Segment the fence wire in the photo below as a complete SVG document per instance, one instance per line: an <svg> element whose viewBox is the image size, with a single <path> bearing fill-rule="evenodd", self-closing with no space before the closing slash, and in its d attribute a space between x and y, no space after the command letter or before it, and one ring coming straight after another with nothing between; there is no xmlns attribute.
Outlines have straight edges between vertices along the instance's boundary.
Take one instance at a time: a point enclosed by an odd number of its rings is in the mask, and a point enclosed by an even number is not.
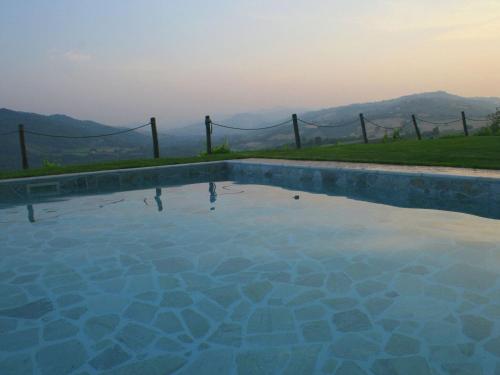
<svg viewBox="0 0 500 375"><path fill-rule="evenodd" d="M473 118L467 117L466 119L470 121L482 122L486 122L493 121L493 119L491 118Z"/></svg>
<svg viewBox="0 0 500 375"><path fill-rule="evenodd" d="M335 124L319 124L314 122L308 121L298 118L298 121L304 124L317 127L318 128L340 128L349 126L359 121L358 119L355 120L347 123Z"/></svg>
<svg viewBox="0 0 500 375"><path fill-rule="evenodd" d="M399 130L403 128L403 126L395 127L390 127L382 125L379 124L375 122L370 120L365 117L366 118L364 118L366 122L376 127L381 128L387 130Z"/></svg>
<svg viewBox="0 0 500 375"><path fill-rule="evenodd" d="M292 120L287 120L287 121L280 123L268 126L255 128L244 128L238 127L222 124L216 123L212 121L211 120L211 125L224 128L236 130L250 131L254 131L270 129L279 127L288 124L292 122Z"/></svg>
<svg viewBox="0 0 500 375"><path fill-rule="evenodd" d="M115 132L97 135L79 136L73 136L59 135L42 133L28 130L24 130L25 133L40 136L50 137L54 138L77 139L97 138L111 136L131 132L147 126L151 125L151 123L146 123L148 124L141 125L136 127Z"/></svg>
<svg viewBox="0 0 500 375"><path fill-rule="evenodd" d="M438 126L442 125L444 126L449 125L455 123L457 123L461 121L461 119L451 120L452 121L443 122L431 121L416 117L417 120L422 122Z"/></svg>

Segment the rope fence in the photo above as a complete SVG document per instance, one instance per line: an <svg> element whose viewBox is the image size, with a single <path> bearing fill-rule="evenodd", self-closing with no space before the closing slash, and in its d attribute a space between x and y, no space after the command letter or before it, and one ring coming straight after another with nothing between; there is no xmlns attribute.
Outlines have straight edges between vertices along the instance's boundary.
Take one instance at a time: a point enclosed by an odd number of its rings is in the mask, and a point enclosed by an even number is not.
<svg viewBox="0 0 500 375"><path fill-rule="evenodd" d="M340 128L349 126L357 122L358 121L357 119L350 122L339 124L320 124L313 122L307 121L299 118L298 121L304 124L316 127L317 128Z"/></svg>
<svg viewBox="0 0 500 375"><path fill-rule="evenodd" d="M299 125L311 126L317 128L342 128L351 126L359 122L361 126L362 134L364 143L368 143L368 137L366 128L367 124L377 128L395 132L403 129L405 125L397 126L388 126L367 118L361 113L358 118L351 121L339 123L320 123L298 118L296 114L292 114L292 119L276 124L262 127L252 128L246 128L230 125L217 123L212 121L208 115L205 119L206 133L207 154L212 154L212 140L213 126L235 130L248 131L268 130L286 125L292 123L296 146L299 150L301 147L301 139L299 129ZM470 118L465 116L465 112L462 112L462 118L455 119L447 121L435 121L422 118L415 115L411 115L412 121L418 140L422 140L419 123L430 124L438 127L442 126L446 126L462 122L464 133L467 137L469 135L468 131L467 120L472 121L492 121L492 118Z"/></svg>
<svg viewBox="0 0 500 375"><path fill-rule="evenodd" d="M379 124L366 118L365 117L366 122L367 122L376 127L379 128L387 130L399 130L403 128L403 126L397 127L390 127L382 125Z"/></svg>
<svg viewBox="0 0 500 375"><path fill-rule="evenodd" d="M244 128L226 125L217 123L211 122L211 125L218 127L226 128L229 129L247 131L254 131L270 129L279 127L288 124L292 122L292 120L288 120L277 124L262 127L254 128Z"/></svg>
<svg viewBox="0 0 500 375"><path fill-rule="evenodd" d="M58 135L41 133L33 131L27 130L23 131L27 134L30 134L39 136L55 138L76 139L80 139L97 138L111 136L128 133L151 125L151 121L149 123L132 128L119 131L111 133L100 134L98 135L76 136Z"/></svg>
<svg viewBox="0 0 500 375"><path fill-rule="evenodd" d="M205 117L206 138L207 154L212 154L212 141L213 127L217 127L240 131L260 131L278 128L287 125L292 125L297 150L301 148L301 141L299 125L310 126L317 128L329 128L334 129L352 126L357 123L361 126L361 130L364 143L368 143L367 125L371 125L378 129L383 129L387 131L393 131L395 136L397 131L403 129L405 125L397 126L388 126L366 117L360 112L359 118L351 121L339 123L319 123L299 118L296 114L292 115L291 119L274 124L252 128L248 128L213 122L209 116ZM153 116L148 123L131 128L119 130L115 132L100 134L76 136L57 134L44 133L26 129L22 124L18 125L18 130L11 131L0 133L0 137L18 134L20 146L23 169L28 169L27 147L25 139L26 134L37 136L64 139L82 139L99 138L123 134L135 131L150 126L152 135L153 153L154 158L159 158L159 148L156 124L156 120ZM469 135L467 121L482 122L493 121L495 117L491 116L480 118L467 117L462 110L461 118L447 121L434 121L411 115L413 126L418 140L422 140L419 123L430 124L437 127L450 125L462 122L465 137Z"/></svg>
<svg viewBox="0 0 500 375"><path fill-rule="evenodd" d="M153 149L153 155L155 159L159 158L159 148L156 123L156 120L153 116L148 123L131 128L119 130L115 132L101 134L77 136L64 135L60 134L51 134L34 131L25 129L23 124L18 124L18 130L2 133L0 133L0 136L5 136L13 134L18 134L21 154L22 168L27 170L29 167L27 151L26 134L44 137L63 139L80 139L99 138L123 134L135 131L148 126L151 126Z"/></svg>
<svg viewBox="0 0 500 375"><path fill-rule="evenodd" d="M418 120L421 122L430 124L438 126L445 126L450 125L456 123L458 123L462 120L458 119L444 122L439 122L426 120L421 118L417 117L417 121Z"/></svg>

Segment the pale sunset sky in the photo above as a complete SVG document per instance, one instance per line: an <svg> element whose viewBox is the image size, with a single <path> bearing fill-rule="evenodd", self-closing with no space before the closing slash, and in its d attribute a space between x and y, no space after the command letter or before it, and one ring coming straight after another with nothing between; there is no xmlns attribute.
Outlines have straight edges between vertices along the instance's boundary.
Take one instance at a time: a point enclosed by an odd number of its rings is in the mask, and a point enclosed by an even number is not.
<svg viewBox="0 0 500 375"><path fill-rule="evenodd" d="M139 124L151 116L158 116L163 129L202 119L205 114L224 115L282 106L293 108L318 108L390 98L418 92L441 90L464 96L500 96L500 0L247 0L0 0L0 107L45 114L60 113L83 119L90 119L113 125Z"/></svg>

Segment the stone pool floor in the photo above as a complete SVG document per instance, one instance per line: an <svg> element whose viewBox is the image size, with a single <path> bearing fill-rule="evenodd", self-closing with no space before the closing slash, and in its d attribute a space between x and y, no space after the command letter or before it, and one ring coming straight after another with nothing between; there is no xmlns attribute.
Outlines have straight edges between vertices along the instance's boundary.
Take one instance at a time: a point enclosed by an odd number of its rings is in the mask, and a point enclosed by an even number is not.
<svg viewBox="0 0 500 375"><path fill-rule="evenodd" d="M500 222L459 213L399 208L264 186L227 184L217 183L217 195L205 184L163 189L160 206L154 189L58 200L34 205L31 224L25 205L0 208L0 374L268 374L305 374L374 375L500 374Z"/></svg>

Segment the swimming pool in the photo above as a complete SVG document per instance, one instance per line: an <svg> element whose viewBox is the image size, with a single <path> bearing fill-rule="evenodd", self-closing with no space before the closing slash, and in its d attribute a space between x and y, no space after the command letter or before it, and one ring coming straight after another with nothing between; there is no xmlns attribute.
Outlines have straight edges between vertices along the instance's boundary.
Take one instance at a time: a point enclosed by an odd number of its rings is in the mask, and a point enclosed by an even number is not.
<svg viewBox="0 0 500 375"><path fill-rule="evenodd" d="M218 180L174 186L166 184L100 193L68 195L53 194L36 200L5 203L0 208L0 374L67 374L71 373L150 374L306 374L321 373L350 374L492 374L500 370L500 221L467 213L390 205L371 199L364 200L322 193L312 179L308 189L250 183L246 180Z"/></svg>

